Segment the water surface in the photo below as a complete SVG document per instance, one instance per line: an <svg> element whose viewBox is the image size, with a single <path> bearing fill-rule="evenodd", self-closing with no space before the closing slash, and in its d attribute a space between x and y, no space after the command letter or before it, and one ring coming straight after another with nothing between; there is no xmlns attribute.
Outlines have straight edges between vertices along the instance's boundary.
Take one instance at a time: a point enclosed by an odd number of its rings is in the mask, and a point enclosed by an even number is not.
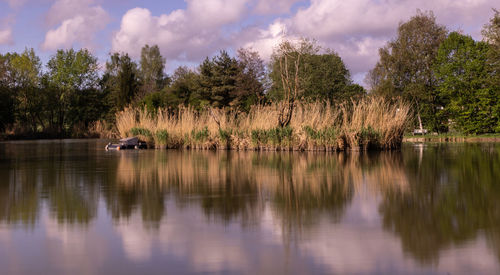
<svg viewBox="0 0 500 275"><path fill-rule="evenodd" d="M107 152L103 150L106 141L71 140L67 141L37 141L0 143L0 274L160 274L171 273L306 274L310 273L329 274L500 274L500 144L406 144L400 152L354 153L282 153L187 151L133 151Z"/></svg>

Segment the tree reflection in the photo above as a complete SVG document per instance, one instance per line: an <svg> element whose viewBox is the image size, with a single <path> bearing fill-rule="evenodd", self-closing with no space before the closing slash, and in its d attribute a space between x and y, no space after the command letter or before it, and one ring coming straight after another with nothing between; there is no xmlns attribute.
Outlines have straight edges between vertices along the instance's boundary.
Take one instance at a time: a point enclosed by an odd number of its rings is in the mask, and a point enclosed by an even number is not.
<svg viewBox="0 0 500 275"><path fill-rule="evenodd" d="M498 145L472 145L448 146L438 145L427 148L419 153L409 150L404 152L404 165L409 181L409 192L386 192L384 199L380 206L384 228L400 236L404 251L410 254L423 263L437 263L439 259L439 253L452 245L460 245L484 232L492 242L490 242L500 259L500 253L498 244L500 223L500 180L500 154Z"/></svg>
<svg viewBox="0 0 500 275"><path fill-rule="evenodd" d="M89 169L92 164L87 162L88 144L79 144L78 149L80 156L69 153L71 144L48 143L43 145L32 143L24 144L4 144L0 147L3 152L0 169L2 180L0 187L0 220L9 223L21 223L26 226L33 227L40 215L42 202L47 200L51 216L55 217L60 223L73 223L86 224L92 220L96 215L98 195L96 184L96 178L94 173L81 173L81 170Z"/></svg>

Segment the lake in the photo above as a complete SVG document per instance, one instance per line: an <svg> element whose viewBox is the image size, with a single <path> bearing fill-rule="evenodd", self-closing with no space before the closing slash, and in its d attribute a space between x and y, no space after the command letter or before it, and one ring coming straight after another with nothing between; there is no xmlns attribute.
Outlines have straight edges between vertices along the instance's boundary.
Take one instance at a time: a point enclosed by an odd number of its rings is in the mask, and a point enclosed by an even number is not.
<svg viewBox="0 0 500 275"><path fill-rule="evenodd" d="M500 274L500 144L405 144L401 150L392 152L302 153L211 151L165 151L153 150L106 152L104 140L64 140L56 141L0 142L0 274L177 274L181 273L294 274Z"/></svg>

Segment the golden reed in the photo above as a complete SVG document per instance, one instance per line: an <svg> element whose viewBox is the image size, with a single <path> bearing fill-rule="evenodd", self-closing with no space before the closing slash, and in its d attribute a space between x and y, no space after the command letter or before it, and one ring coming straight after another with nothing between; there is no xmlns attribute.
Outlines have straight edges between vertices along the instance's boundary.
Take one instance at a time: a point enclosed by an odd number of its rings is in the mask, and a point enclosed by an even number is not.
<svg viewBox="0 0 500 275"><path fill-rule="evenodd" d="M346 103L335 106L320 102L297 104L289 125L283 128L277 126L280 109L278 104L253 106L248 113L225 109L207 108L202 111L198 111L191 107L182 106L175 112L160 109L154 115L143 109L127 108L116 115L117 132L120 137L138 136L159 148L223 149L248 150L279 150L284 151L295 150L336 151L350 149L356 150L377 149L392 149L400 147L410 116L410 105L401 101L392 102L382 98L369 96L359 101Z"/></svg>

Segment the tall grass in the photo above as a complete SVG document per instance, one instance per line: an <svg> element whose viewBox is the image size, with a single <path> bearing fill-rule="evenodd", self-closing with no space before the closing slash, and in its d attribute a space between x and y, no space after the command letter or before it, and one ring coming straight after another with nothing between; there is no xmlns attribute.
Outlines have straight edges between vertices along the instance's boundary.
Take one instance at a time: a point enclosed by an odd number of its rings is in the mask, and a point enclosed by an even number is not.
<svg viewBox="0 0 500 275"><path fill-rule="evenodd" d="M189 107L181 107L174 113L167 110L160 110L153 116L144 110L128 108L116 115L117 129L121 137L137 136L162 148L226 149L257 150L319 150L328 151L350 149L392 149L400 146L409 117L410 106L402 102L390 102L378 97L368 97L359 101L346 103L336 107L320 102L297 105L288 127L278 127L279 104L253 106L248 114L228 109L208 108L201 112Z"/></svg>

